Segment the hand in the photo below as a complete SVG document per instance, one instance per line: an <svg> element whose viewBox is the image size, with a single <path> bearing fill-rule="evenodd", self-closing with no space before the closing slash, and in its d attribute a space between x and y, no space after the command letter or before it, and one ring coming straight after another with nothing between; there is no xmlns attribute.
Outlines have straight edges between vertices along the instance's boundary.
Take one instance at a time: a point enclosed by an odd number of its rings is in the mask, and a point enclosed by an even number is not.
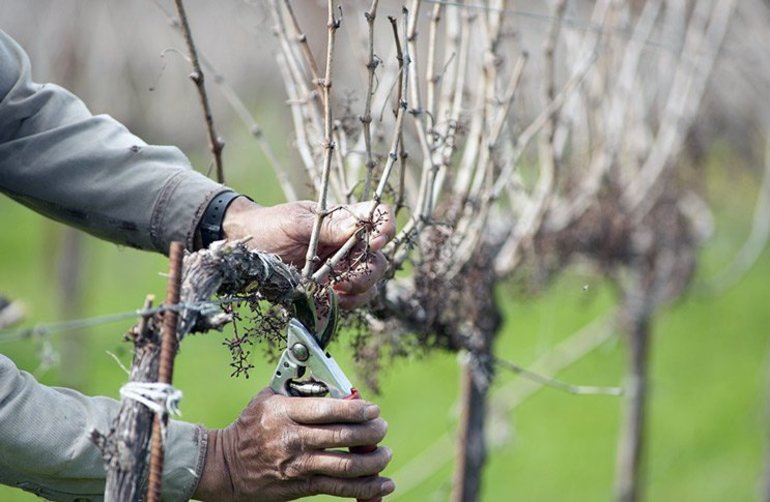
<svg viewBox="0 0 770 502"><path fill-rule="evenodd" d="M262 207L243 197L234 200L229 206L223 222L223 234L226 239L253 238L246 244L254 249L278 255L285 261L301 268L304 264L309 242L316 216L316 203L307 201L288 203L270 207ZM369 236L368 247L359 246L352 254L367 252L366 261L357 265L333 286L339 297L341 307L351 309L367 303L375 292L373 286L387 270L387 260L380 251L395 234L394 220L387 206L381 205L377 207L377 223ZM356 204L341 206L324 218L319 240L318 255L322 261L334 254L358 229L361 221L368 219L371 208L371 201Z"/></svg>
<svg viewBox="0 0 770 502"><path fill-rule="evenodd" d="M378 406L361 400L342 400L327 398L305 398L285 397L266 388L254 398L236 421L225 429L208 431L208 447L202 475L194 499L206 501L281 501L320 494L366 499L383 496L392 492L395 486L391 480L377 476L387 465L391 457L390 449L379 447L372 453L360 454L338 451L343 448L380 443L385 435L388 425L380 418Z"/></svg>

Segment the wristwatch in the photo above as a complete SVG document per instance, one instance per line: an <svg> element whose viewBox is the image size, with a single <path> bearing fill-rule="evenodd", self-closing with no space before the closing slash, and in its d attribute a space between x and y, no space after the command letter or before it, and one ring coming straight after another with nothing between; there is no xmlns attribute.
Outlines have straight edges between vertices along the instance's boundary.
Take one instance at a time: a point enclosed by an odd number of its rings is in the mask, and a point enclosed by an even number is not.
<svg viewBox="0 0 770 502"><path fill-rule="evenodd" d="M198 226L198 230L200 237L201 247L206 248L213 242L223 239L222 230L222 224L227 209L234 200L242 195L233 191L227 191L219 194L210 201L202 217Z"/></svg>

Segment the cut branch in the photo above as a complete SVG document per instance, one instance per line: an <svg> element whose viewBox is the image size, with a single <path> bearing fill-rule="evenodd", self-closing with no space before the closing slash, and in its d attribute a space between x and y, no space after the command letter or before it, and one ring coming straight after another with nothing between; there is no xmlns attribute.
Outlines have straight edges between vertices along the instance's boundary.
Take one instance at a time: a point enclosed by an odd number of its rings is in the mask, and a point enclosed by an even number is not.
<svg viewBox="0 0 770 502"><path fill-rule="evenodd" d="M190 75L191 80L195 83L199 96L207 129L209 145L210 150L213 154L217 180L220 184L225 182L222 161L222 151L224 146L223 142L216 133L211 110L204 82L204 73L201 67L186 13L182 0L175 0L175 3L191 62L193 67L193 71Z"/></svg>

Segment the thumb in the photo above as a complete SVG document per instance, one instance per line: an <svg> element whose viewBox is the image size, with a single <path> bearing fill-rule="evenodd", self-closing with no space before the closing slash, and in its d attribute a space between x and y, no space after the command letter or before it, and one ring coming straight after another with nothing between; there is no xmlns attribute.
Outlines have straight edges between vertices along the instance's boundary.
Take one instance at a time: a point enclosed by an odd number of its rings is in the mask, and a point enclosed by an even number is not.
<svg viewBox="0 0 770 502"><path fill-rule="evenodd" d="M324 220L319 238L320 240L319 244L323 246L334 247L340 247L355 233L359 226L360 219L362 216L357 213L361 212L357 208L360 204L349 206L344 206L333 212Z"/></svg>

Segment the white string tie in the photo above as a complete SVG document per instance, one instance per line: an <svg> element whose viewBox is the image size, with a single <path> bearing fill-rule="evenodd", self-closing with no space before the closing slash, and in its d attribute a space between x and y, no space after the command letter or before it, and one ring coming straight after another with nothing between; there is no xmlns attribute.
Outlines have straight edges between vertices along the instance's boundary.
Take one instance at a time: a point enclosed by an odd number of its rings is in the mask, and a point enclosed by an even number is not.
<svg viewBox="0 0 770 502"><path fill-rule="evenodd" d="M134 400L142 404L159 416L162 416L167 413L176 416L181 416L181 412L179 409L179 403L182 397L182 392L169 384L157 382L132 382L125 383L121 388L119 392L122 398Z"/></svg>

